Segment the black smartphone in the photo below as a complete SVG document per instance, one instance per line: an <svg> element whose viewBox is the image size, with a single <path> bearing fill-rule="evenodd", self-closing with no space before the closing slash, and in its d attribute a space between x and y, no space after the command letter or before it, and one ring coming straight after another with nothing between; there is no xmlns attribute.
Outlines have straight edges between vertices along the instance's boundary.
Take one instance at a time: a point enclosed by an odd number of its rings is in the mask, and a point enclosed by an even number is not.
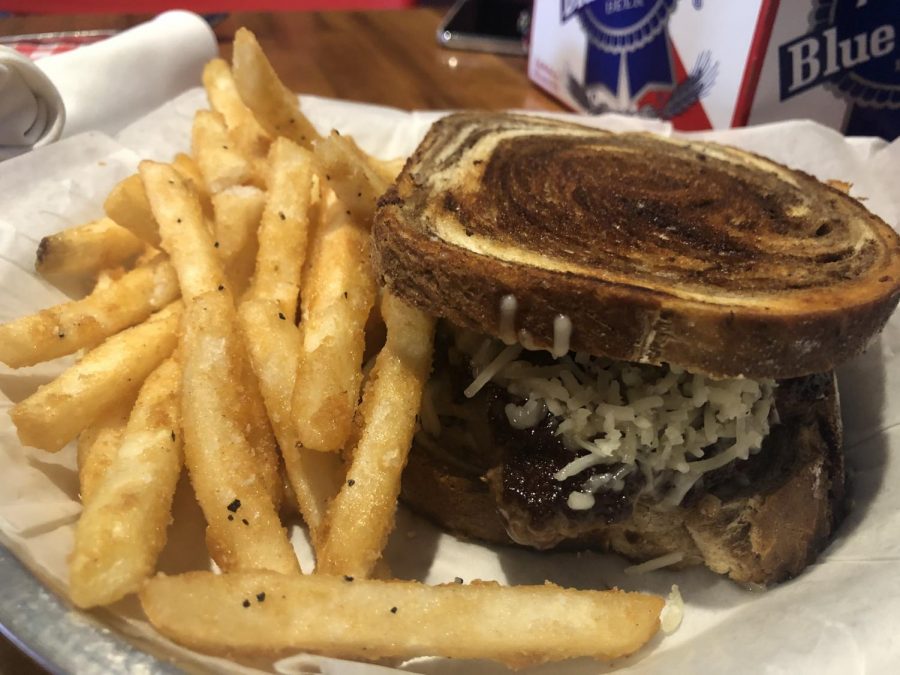
<svg viewBox="0 0 900 675"><path fill-rule="evenodd" d="M519 55L527 53L527 42L530 26L531 4L530 0L457 0L443 20L437 31L437 42L446 48Z"/></svg>

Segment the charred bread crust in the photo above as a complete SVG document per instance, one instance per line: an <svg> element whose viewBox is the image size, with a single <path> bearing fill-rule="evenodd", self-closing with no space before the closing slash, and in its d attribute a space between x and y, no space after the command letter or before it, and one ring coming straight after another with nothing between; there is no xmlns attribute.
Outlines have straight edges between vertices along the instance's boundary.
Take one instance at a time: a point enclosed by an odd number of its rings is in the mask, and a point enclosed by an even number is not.
<svg viewBox="0 0 900 675"><path fill-rule="evenodd" d="M637 502L633 515L626 521L602 527L563 544L560 548L589 548L613 551L635 561L645 561L674 551L683 553L682 566L701 563L739 583L766 586L798 575L825 546L844 515L844 473L840 415L834 374L828 373L782 382L778 406L783 421L772 429L766 461L750 469L750 484L725 483L673 510L660 511L643 498ZM410 507L456 535L498 544L513 544L485 479L437 460L420 446L414 446L403 478L401 498Z"/></svg>
<svg viewBox="0 0 900 675"><path fill-rule="evenodd" d="M516 329L526 329L537 347L552 345L554 318L563 313L572 319L571 349L646 364L672 363L708 375L782 379L826 371L862 350L884 325L900 299L900 239L892 229L849 196L804 174L734 148L632 135L618 135L514 115L455 115L435 124L394 185L380 200L374 227L376 267L381 283L408 301L459 326L496 336L501 324L501 299L509 293L517 298ZM539 139L560 132L574 133L579 147L599 144L619 162L628 148L645 159L618 163L629 179L646 173L643 183L624 193L614 173L572 188L566 172L577 172L580 154L552 135L558 153L551 153ZM457 158L438 160L445 145L469 142L474 153L495 126L502 131L511 126L520 130L534 127L534 149L524 140L504 142L474 160L459 149ZM607 229L576 203L580 200L622 222ZM527 195L498 211L489 201L524 191ZM568 186L563 205L546 188L555 182ZM430 171L448 174L450 184L430 185ZM528 173L530 159L535 168L518 185L515 171ZM689 176L667 173L667 161ZM662 195L653 181L674 186ZM585 192L609 193L606 201ZM588 165L595 174L603 164Z"/></svg>

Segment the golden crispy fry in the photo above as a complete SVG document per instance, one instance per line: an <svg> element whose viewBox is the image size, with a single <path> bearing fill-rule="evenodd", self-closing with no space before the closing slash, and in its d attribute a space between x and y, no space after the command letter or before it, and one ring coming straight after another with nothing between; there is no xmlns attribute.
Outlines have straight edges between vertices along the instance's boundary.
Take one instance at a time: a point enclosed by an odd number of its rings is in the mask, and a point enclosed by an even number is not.
<svg viewBox="0 0 900 675"><path fill-rule="evenodd" d="M235 84L241 98L262 126L271 137L284 136L307 148L320 137L313 126L300 110L297 96L282 83L258 43L253 33L245 28L240 28L235 35L232 60L232 68Z"/></svg>
<svg viewBox="0 0 900 675"><path fill-rule="evenodd" d="M298 446L296 430L290 410L299 346L298 330L274 300L253 299L242 302L239 312L240 323L248 347L251 363L258 379L270 419L282 453L289 483L296 497L301 514L308 527L314 544L321 540L321 526L325 516L328 502L337 492L343 476L343 467L339 455L315 452Z"/></svg>
<svg viewBox="0 0 900 675"><path fill-rule="evenodd" d="M144 250L146 244L126 229L118 225L109 218L104 218L78 226L71 227L42 239L37 250L35 270L44 277L59 275L91 275L103 269L128 263Z"/></svg>
<svg viewBox="0 0 900 675"><path fill-rule="evenodd" d="M303 282L301 335L302 339L292 406L299 440L304 447L322 451L339 451L344 447L351 430L362 378L362 364L365 347L365 326L375 299L376 286L371 269L370 233L344 215L340 202L334 202L327 209L324 223L312 247L309 266Z"/></svg>
<svg viewBox="0 0 900 675"><path fill-rule="evenodd" d="M108 288L123 277L128 272L122 267L114 267L101 270L97 273L92 291L95 293ZM147 246L147 251L153 251L153 259L145 261L141 266L145 266L155 260L160 256L160 252Z"/></svg>
<svg viewBox="0 0 900 675"><path fill-rule="evenodd" d="M79 434L77 445L77 459L79 479L79 491L82 503L86 504L90 501L116 457L135 399L129 396L119 400L109 409L105 411Z"/></svg>
<svg viewBox="0 0 900 675"><path fill-rule="evenodd" d="M142 161L139 169L162 239L161 246L169 254L177 274L183 297L187 303L199 295L212 291L228 289L222 264L216 253L212 238L205 223L198 195L172 166L149 161Z"/></svg>
<svg viewBox="0 0 900 675"><path fill-rule="evenodd" d="M53 452L58 451L119 400L133 394L144 380L175 348L182 309L181 302L170 305L141 324L125 330L109 338L60 375L57 379L39 388L35 393L12 408L10 414L22 443Z"/></svg>
<svg viewBox="0 0 900 675"><path fill-rule="evenodd" d="M342 577L316 575L291 577L264 572L217 575L207 572L194 572L177 576L151 578L140 594L142 608L158 631L185 646L216 654L275 654L304 651L365 660L427 656L496 660L514 667L579 657L614 659L635 652L658 631L662 597L619 591L586 591L567 589L554 585L504 587L490 582L433 586L407 581L346 580Z"/></svg>
<svg viewBox="0 0 900 675"><path fill-rule="evenodd" d="M208 188L214 194L230 187L252 183L254 176L253 165L232 145L223 117L218 113L206 110L199 110L195 115L192 131L192 153Z"/></svg>
<svg viewBox="0 0 900 675"><path fill-rule="evenodd" d="M239 366L240 379L234 383L243 403L241 407L233 411L234 416L246 431L246 436L256 458L256 471L265 485L276 511L280 510L284 499L285 485L280 469L278 446L267 412L258 381L252 367L243 338L240 334L237 343L239 357L236 366ZM236 315L232 306L230 313L230 319L236 330L239 330Z"/></svg>
<svg viewBox="0 0 900 675"><path fill-rule="evenodd" d="M197 297L188 308L182 342L183 382L183 423L185 439L185 459L197 497L208 522L207 543L211 556L223 570L269 569L286 573L298 573L299 565L280 521L267 484L263 477L271 457L252 444L245 421L248 415L240 384L243 380L242 345L234 317L234 309L228 294L213 292Z"/></svg>
<svg viewBox="0 0 900 675"><path fill-rule="evenodd" d="M135 260L132 267L137 267L149 265L159 257L160 257L161 250L145 244L145 249ZM109 273L117 269L124 275L125 269L121 268L113 268L110 270L105 270L104 272ZM97 274L97 280L98 282L103 272Z"/></svg>
<svg viewBox="0 0 900 675"><path fill-rule="evenodd" d="M105 285L81 300L71 301L10 322L0 326L0 361L15 368L31 365L72 353L83 348L90 348L119 331L140 322L178 297L179 293L178 281L171 265L163 258L150 265L136 269Z"/></svg>
<svg viewBox="0 0 900 675"><path fill-rule="evenodd" d="M352 140L333 131L331 135L316 144L315 152L318 163L318 172L325 180L325 184L333 189L352 217L359 223L371 224L377 200L386 190L390 182L371 166L369 157L360 150Z"/></svg>
<svg viewBox="0 0 900 675"><path fill-rule="evenodd" d="M115 186L104 203L104 209L108 217L145 242L157 248L160 244L160 237L156 220L139 174L135 174L128 177ZM171 163L178 174L198 193L205 217L212 218L212 213L208 190L194 161L187 155L179 153Z"/></svg>
<svg viewBox="0 0 900 675"><path fill-rule="evenodd" d="M368 577L380 557L388 536L393 528L402 470L405 466L414 431L423 389L430 371L433 342L434 320L385 291L382 298L381 311L387 327L387 342L377 357L375 365L366 385L362 403L357 413L360 429L344 485L330 505L326 525L326 537L317 560L317 571L327 574L347 574L357 577Z"/></svg>
<svg viewBox="0 0 900 675"><path fill-rule="evenodd" d="M381 177L387 184L393 183L403 168L407 160L405 157L400 157L389 160L380 160L369 156L369 162L372 167Z"/></svg>
<svg viewBox="0 0 900 675"><path fill-rule="evenodd" d="M285 138L279 138L272 144L269 156L269 178L266 204L258 234L259 245L255 271L250 292L252 297L272 299L279 303L281 310L293 321L296 310L301 273L306 255L309 230L310 183L312 174L312 154Z"/></svg>
<svg viewBox="0 0 900 675"><path fill-rule="evenodd" d="M104 203L104 210L107 216L145 242L157 248L160 242L158 228L139 175L135 174L124 179L113 188Z"/></svg>
<svg viewBox="0 0 900 675"><path fill-rule="evenodd" d="M255 261L258 249L258 231L267 195L258 188L250 186L239 186L214 194L212 198L214 214L214 232L217 251L225 267L225 273L231 284L234 294L239 297L248 286L255 266Z"/></svg>
<svg viewBox="0 0 900 675"><path fill-rule="evenodd" d="M177 153L172 162L172 166L194 190L198 195L205 218L211 222L213 217L213 212L211 200L211 193L196 162L188 155L184 153Z"/></svg>
<svg viewBox="0 0 900 675"><path fill-rule="evenodd" d="M185 300L189 303L198 296L209 293L221 295L229 309L226 319L233 324L236 320L233 307L233 297L228 287L222 263L217 255L212 237L206 227L196 192L168 165L145 161L140 164L140 172L160 228L163 248L170 253ZM267 461L257 468L269 490L271 499L277 508L282 499L283 485L278 474L276 443L266 416L264 405L241 343L236 343L234 353L239 354L234 371L239 377L232 386L238 388L243 404L232 412L240 424L248 428L247 440L256 453Z"/></svg>
<svg viewBox="0 0 900 675"><path fill-rule="evenodd" d="M217 112L223 116L230 136L239 152L247 159L265 160L272 139L261 126L252 112L241 99L236 87L229 65L223 59L214 59L206 64L203 73L203 82L210 105Z"/></svg>
<svg viewBox="0 0 900 675"><path fill-rule="evenodd" d="M203 175L199 167L192 157L184 153L177 153L172 162L172 166L191 186L195 190L202 200L210 197L209 189L204 180Z"/></svg>
<svg viewBox="0 0 900 675"><path fill-rule="evenodd" d="M182 466L182 442L180 404L180 368L175 358L169 358L150 374L140 391L115 458L82 512L75 531L74 549L69 562L69 594L75 605L85 608L110 604L139 589L154 572L157 558L165 544L173 497Z"/></svg>

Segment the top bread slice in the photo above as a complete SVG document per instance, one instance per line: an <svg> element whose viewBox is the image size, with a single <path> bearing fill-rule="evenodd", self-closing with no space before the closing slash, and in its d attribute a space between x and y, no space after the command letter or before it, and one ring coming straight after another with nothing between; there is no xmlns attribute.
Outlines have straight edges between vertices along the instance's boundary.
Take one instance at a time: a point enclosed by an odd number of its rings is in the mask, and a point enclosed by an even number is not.
<svg viewBox="0 0 900 675"><path fill-rule="evenodd" d="M554 343L554 320L561 314L571 319L571 349L633 362L675 364L693 371L721 377L785 378L826 371L860 351L883 326L900 299L900 239L889 226L848 195L809 176L743 150L720 145L641 134L615 134L556 120L500 113L460 113L443 118L433 126L392 187L380 200L374 227L377 270L383 284L408 301L459 326L500 337L503 297L515 296L514 325L523 343L546 348Z"/></svg>

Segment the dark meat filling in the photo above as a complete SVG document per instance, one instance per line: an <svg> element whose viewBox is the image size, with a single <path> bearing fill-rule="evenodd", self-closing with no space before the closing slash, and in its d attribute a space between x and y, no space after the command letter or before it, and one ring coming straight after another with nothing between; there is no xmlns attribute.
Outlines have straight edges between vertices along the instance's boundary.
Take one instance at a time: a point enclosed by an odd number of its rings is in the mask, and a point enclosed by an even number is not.
<svg viewBox="0 0 900 675"><path fill-rule="evenodd" d="M554 434L559 421L549 413L537 426L519 430L510 426L503 408L508 403L522 404L501 388L494 386L489 394L491 398L489 413L494 446L501 450L501 465L488 473L488 481L510 535L515 541L538 547L551 547L563 539L573 538L601 524L629 519L635 501L645 482L642 473L633 472L626 476L624 489L601 488L594 495L594 505L588 509L575 511L568 507L567 502L570 492L578 491L590 476L618 469L621 465L591 467L563 481L556 480L553 475L580 455L565 447L560 437Z"/></svg>
<svg viewBox="0 0 900 675"><path fill-rule="evenodd" d="M505 410L507 404L521 405L525 403L502 387L490 382L472 399L466 399L462 391L472 381L471 367L466 358L453 348L453 337L439 328L436 339L434 378L444 379L443 390L449 394L453 405L467 410L466 420L446 417L437 405L444 433L467 441L450 443L457 463L461 462L472 472L485 477L510 536L516 542L539 548L549 548L607 525L629 519L639 498L655 502L641 470L629 472L619 490L603 485L593 493L594 503L590 508L575 510L568 506L570 493L580 491L592 476L613 472L623 464L591 466L560 482L553 475L587 451L569 449L555 432L560 421L549 412L535 427L516 429L510 425ZM701 477L681 502L687 507L708 492L723 496L748 489L775 464L784 460L771 451L772 443L764 441L761 449L747 460L732 462ZM794 391L802 380L784 382L784 388L776 393L777 408L784 410L785 399L798 397L814 401L818 391ZM549 365L553 358L545 352L525 352L519 357L540 365ZM706 457L715 456L722 448L714 446L707 449ZM434 449L442 444L429 444Z"/></svg>

